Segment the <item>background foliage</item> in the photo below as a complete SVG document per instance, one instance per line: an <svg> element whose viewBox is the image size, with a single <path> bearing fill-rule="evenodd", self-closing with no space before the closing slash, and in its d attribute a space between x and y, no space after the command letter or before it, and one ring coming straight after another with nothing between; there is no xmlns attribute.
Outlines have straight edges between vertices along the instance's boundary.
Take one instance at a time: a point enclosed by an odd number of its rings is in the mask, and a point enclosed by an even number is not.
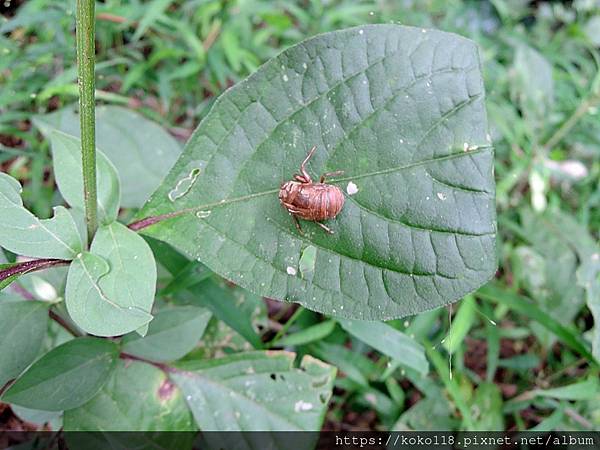
<svg viewBox="0 0 600 450"><path fill-rule="evenodd" d="M127 428L182 429L211 426L216 418L184 405L185 397L203 396L210 404L212 392L200 392L226 372L231 376L217 388L236 400L220 422L259 426L234 413L246 409L239 385L257 383L255 394L267 404L287 389L285 383L335 385L323 426L327 429L596 429L600 427L598 372L598 334L594 329L594 315L600 317L598 228L600 224L600 95L599 84L600 6L597 0L576 0L568 3L516 0L470 1L263 1L155 0L146 2L108 0L97 5L97 97L100 103L136 110L137 114L99 127L99 138L121 132L131 147L142 149L128 174L120 173L124 204L119 219L127 224L152 188L137 190L141 167L159 181L161 166L166 167L218 94L288 46L317 33L365 23L400 23L452 31L475 40L482 48L491 138L495 145L500 268L495 280L449 309L439 309L403 320L374 324L334 320L296 306L261 299L218 279L197 261L189 261L158 241L148 240L159 262L157 317L148 331L149 346L134 335L125 338L120 350L134 357L173 362L194 372L197 379L175 380L182 390L175 389L159 368L137 362L126 369L111 343L93 340L74 370L76 374L90 359L98 372L111 369L113 376L104 385L92 378L60 408L27 404L32 393L54 390L55 379L29 386L34 367L9 390L1 418L12 427L45 426L84 429L124 424L107 409L111 398L120 398L122 412L132 405L148 415L127 414ZM6 19L0 22L0 158L3 171L22 181L24 204L41 219L52 217L52 207L63 204L51 166L52 155L44 126L69 117L68 106L76 100L73 2L51 0L5 2L0 8ZM64 267L29 275L0 295L0 346L25 341L29 345L15 355L0 351L0 364L11 357L13 373L0 373L0 385L15 377L34 357L54 352L53 358L79 354L68 332L54 321L45 321L45 310L63 314ZM321 396L308 397L291 395L293 427L319 427ZM161 153L151 153L147 143L134 140L141 116L159 123L171 136L161 136ZM268 348L292 350L299 355L294 366L285 352L272 359L254 351ZM27 317L20 327L1 326L9 317ZM23 306L13 301L20 295L39 301ZM115 143L98 143L108 157ZM127 390L128 380L145 382ZM279 414L268 425L280 423Z"/></svg>

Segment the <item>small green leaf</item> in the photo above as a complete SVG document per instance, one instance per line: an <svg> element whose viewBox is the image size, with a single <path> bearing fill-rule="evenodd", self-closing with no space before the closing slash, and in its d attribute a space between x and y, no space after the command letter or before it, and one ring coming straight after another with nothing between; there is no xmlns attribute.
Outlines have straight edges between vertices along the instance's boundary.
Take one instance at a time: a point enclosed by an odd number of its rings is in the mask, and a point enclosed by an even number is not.
<svg viewBox="0 0 600 450"><path fill-rule="evenodd" d="M456 301L488 281L496 271L496 223L492 149L487 130L481 63L476 44L455 34L381 23L321 34L289 48L221 95L188 142L183 155L137 217L158 219L142 233L164 241L222 276L260 296L299 303L310 309L335 316L366 320L384 320L418 313ZM303 221L304 234L300 234L277 198L281 182L293 178L309 149L316 145L318 149L306 168L316 180L324 172L343 170L345 175L330 180L348 192L341 214L326 223L335 231L332 236L311 222ZM305 248L316 247L313 274L304 276L298 266ZM302 268L312 269L306 255Z"/></svg>
<svg viewBox="0 0 600 450"><path fill-rule="evenodd" d="M2 301L0 305L0 387L4 386L7 382L17 376L35 359L39 352L46 332L49 305L43 302L29 301L8 302Z"/></svg>
<svg viewBox="0 0 600 450"><path fill-rule="evenodd" d="M520 105L529 121L540 126L543 122L554 101L554 85L552 73L552 67L546 58L534 48L530 47L523 43L519 43L514 53L515 57L513 67L514 80L511 86L512 95Z"/></svg>
<svg viewBox="0 0 600 450"><path fill-rule="evenodd" d="M137 41L146 31L163 13L170 5L174 0L153 0L146 5L144 14L140 20L135 32L132 38L133 41Z"/></svg>
<svg viewBox="0 0 600 450"><path fill-rule="evenodd" d="M50 139L52 148L53 168L57 184L64 199L73 208L84 209L82 166L81 153L81 140L59 131L53 131L50 135ZM118 214L120 201L120 188L118 175L114 166L101 151L97 150L97 183L98 209L100 220L104 223L109 223L115 220Z"/></svg>
<svg viewBox="0 0 600 450"><path fill-rule="evenodd" d="M98 229L89 252L84 252L73 261L69 269L65 294L67 310L77 325L88 333L100 336L113 336L125 334L141 327L153 319L150 313L153 302L156 282L156 265L150 248L141 237L120 223L114 222Z"/></svg>
<svg viewBox="0 0 600 450"><path fill-rule="evenodd" d="M19 181L0 171L0 245L14 253L25 256L43 258L73 259L83 249L83 244L74 220L68 211L60 205L54 209L54 218L40 220L23 207L23 203L20 195L22 190Z"/></svg>
<svg viewBox="0 0 600 450"><path fill-rule="evenodd" d="M219 359L189 363L182 366L187 372L173 372L170 376L181 389L200 429L206 431L313 431L321 428L335 377L335 368L309 356L303 358L299 369L293 367L294 354L286 352L250 352Z"/></svg>
<svg viewBox="0 0 600 450"><path fill-rule="evenodd" d="M182 150L177 141L158 124L147 119L138 113L118 106L97 106L96 111L96 146L116 166L121 184L121 202L123 207L140 207L158 185L172 166ZM46 115L37 116L32 120L48 140L53 129L76 137L80 137L78 107L76 103Z"/></svg>
<svg viewBox="0 0 600 450"><path fill-rule="evenodd" d="M185 402L180 391L166 376L161 370L146 363L118 361L115 369L98 394L82 406L65 412L64 429L68 431L195 431L194 419Z"/></svg>
<svg viewBox="0 0 600 450"><path fill-rule="evenodd" d="M336 366L340 371L344 372L345 376L356 382L366 387L369 384L368 379L373 375L378 372L378 368L375 363L361 353L353 351L342 345L338 345L323 341L313 344L310 348L310 353L323 360Z"/></svg>
<svg viewBox="0 0 600 450"><path fill-rule="evenodd" d="M290 334L280 339L273 344L276 346L296 346L308 344L308 343L323 339L333 332L336 324L335 320L329 320L306 328L292 334Z"/></svg>
<svg viewBox="0 0 600 450"><path fill-rule="evenodd" d="M172 361L181 358L194 348L202 336L212 314L207 309L190 306L182 306L159 311L149 326L147 335L143 338L137 334L131 334L124 336L122 350L126 353L154 361Z"/></svg>
<svg viewBox="0 0 600 450"><path fill-rule="evenodd" d="M533 392L538 396L547 397L558 399L573 400L585 400L594 398L599 391L600 386L597 377L589 377L586 381L578 382L557 388L547 389L537 389Z"/></svg>
<svg viewBox="0 0 600 450"><path fill-rule="evenodd" d="M454 415L450 403L444 395L440 388L437 396L429 396L419 401L403 413L393 427L393 431L428 431L453 430L456 426L456 419L452 416Z"/></svg>
<svg viewBox="0 0 600 450"><path fill-rule="evenodd" d="M17 404L28 408L55 411L65 410L77 407L85 403L95 395L106 381L113 368L118 355L118 346L114 343L107 340L86 337L72 340L52 350L37 361L10 387L2 397L3 401Z"/></svg>
<svg viewBox="0 0 600 450"><path fill-rule="evenodd" d="M375 322L344 320L338 320L341 326L350 334L374 348L380 352L391 357L403 366L411 368L422 374L427 374L429 369L427 360L422 346L406 335L398 330L387 324L382 322Z"/></svg>

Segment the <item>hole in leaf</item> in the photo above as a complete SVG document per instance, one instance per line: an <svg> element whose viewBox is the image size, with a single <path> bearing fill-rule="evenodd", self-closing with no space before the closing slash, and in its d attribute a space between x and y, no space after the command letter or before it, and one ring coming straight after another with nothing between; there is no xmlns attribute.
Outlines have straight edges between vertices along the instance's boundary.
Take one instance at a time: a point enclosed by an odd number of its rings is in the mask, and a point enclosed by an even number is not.
<svg viewBox="0 0 600 450"><path fill-rule="evenodd" d="M326 404L329 396L327 392L322 392L320 393L319 394L319 401L324 404Z"/></svg>

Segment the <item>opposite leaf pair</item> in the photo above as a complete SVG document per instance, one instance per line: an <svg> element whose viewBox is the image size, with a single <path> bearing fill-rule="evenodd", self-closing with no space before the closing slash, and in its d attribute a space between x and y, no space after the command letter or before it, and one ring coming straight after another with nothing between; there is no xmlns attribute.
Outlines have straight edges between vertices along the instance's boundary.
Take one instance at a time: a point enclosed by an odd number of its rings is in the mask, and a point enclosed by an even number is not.
<svg viewBox="0 0 600 450"><path fill-rule="evenodd" d="M85 233L83 223L83 185L79 139L63 133L54 131L50 136L55 177L62 196L73 209L68 210L60 206L55 209L55 215L52 219L40 220L24 208L20 195L21 187L18 181L6 174L0 173L0 242L1 246L17 254L29 257L50 258L73 260L69 269L65 296L68 311L75 323L84 331L99 336L121 335L145 326L152 318L150 313L154 298L156 278L156 266L152 252L144 240L134 232L116 221L120 204L120 185L116 169L104 154L98 150L97 178L98 202L101 225L93 239L90 251L84 251Z"/></svg>

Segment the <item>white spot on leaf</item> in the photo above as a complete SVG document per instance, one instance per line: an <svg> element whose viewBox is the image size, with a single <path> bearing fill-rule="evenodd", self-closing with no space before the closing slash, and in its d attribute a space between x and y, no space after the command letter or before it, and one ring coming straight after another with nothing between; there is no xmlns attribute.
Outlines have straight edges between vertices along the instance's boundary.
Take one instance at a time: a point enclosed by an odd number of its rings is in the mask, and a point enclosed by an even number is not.
<svg viewBox="0 0 600 450"><path fill-rule="evenodd" d="M168 197L170 201L174 201L182 197L187 194L192 187L196 181L201 171L201 168L195 168L191 170L188 176L183 178L177 182L176 186L168 193Z"/></svg>
<svg viewBox="0 0 600 450"><path fill-rule="evenodd" d="M297 401L294 406L294 411L297 412L305 411L309 411L313 409L313 404L308 402L305 402L302 400Z"/></svg>
<svg viewBox="0 0 600 450"><path fill-rule="evenodd" d="M206 218L210 216L211 212L210 210L201 210L196 212L196 216L201 219L202 219Z"/></svg>
<svg viewBox="0 0 600 450"><path fill-rule="evenodd" d="M288 275L295 276L297 272L295 268L290 266L288 266L286 270Z"/></svg>
<svg viewBox="0 0 600 450"><path fill-rule="evenodd" d="M359 190L357 186L354 182L352 182L352 181L348 183L346 190L348 194L348 195L352 195L356 194Z"/></svg>

